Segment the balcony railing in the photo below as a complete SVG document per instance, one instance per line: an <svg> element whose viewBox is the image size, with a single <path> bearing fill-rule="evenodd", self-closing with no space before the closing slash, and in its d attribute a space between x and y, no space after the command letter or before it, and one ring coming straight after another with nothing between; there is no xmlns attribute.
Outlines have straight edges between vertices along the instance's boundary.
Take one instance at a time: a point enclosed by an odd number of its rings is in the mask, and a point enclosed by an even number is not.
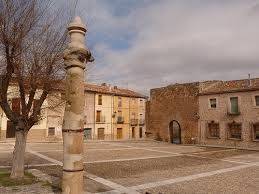
<svg viewBox="0 0 259 194"><path fill-rule="evenodd" d="M131 119L130 122L131 126L134 126L138 125L138 119Z"/></svg>
<svg viewBox="0 0 259 194"><path fill-rule="evenodd" d="M101 116L99 117L96 118L96 123L105 123L105 116Z"/></svg>
<svg viewBox="0 0 259 194"><path fill-rule="evenodd" d="M233 111L232 109L232 111L230 110L226 113L230 116L236 116L240 115L240 111L238 110Z"/></svg>
<svg viewBox="0 0 259 194"><path fill-rule="evenodd" d="M139 125L145 125L145 119L140 119L139 121Z"/></svg>
<svg viewBox="0 0 259 194"><path fill-rule="evenodd" d="M117 119L117 123L120 124L124 123L124 118L122 116L118 116Z"/></svg>

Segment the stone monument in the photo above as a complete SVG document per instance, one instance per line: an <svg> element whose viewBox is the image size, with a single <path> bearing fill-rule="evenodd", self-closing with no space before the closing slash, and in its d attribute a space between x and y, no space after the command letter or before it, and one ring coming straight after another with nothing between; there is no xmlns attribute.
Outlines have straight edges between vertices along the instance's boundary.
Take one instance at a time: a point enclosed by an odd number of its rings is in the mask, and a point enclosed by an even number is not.
<svg viewBox="0 0 259 194"><path fill-rule="evenodd" d="M73 22L69 24L68 28L68 32L70 37L70 44L69 42L68 47L64 52L64 62L66 70L66 80L65 84L66 98L66 102L63 125L62 131L63 141L63 171L62 190L64 194L78 194L83 193L83 175L84 171L83 160L83 137L84 117L83 113L84 105L84 94L85 72L86 63L93 61L90 51L86 48L85 43L86 26L81 21L80 17L76 17Z"/></svg>

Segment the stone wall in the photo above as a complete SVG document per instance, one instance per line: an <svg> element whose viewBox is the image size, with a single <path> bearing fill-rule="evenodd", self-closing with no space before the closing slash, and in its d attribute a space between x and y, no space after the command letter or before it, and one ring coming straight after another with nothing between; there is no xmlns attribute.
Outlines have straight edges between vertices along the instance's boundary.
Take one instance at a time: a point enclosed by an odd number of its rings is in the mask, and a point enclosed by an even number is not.
<svg viewBox="0 0 259 194"><path fill-rule="evenodd" d="M185 84L176 84L165 87L150 90L150 101L147 105L148 114L146 115L147 119L147 133L151 133L154 138L163 140L164 141L170 141L169 123L174 120L178 121L180 125L181 129L181 139L182 143L193 143L192 138L195 138L196 142L198 137L198 103L199 83L189 83Z"/></svg>
<svg viewBox="0 0 259 194"><path fill-rule="evenodd" d="M253 128L253 123L259 122L259 107L255 105L255 95L259 95L259 91L249 91L251 92L246 92L226 93L220 94L202 95L199 97L200 111L199 113L200 117L199 123L200 127L200 134L201 144L208 145L216 145L236 147L249 148L255 148L259 149L259 142L253 140L253 136L252 132ZM228 123L234 122L242 124L242 136L241 140L234 140L228 138ZM219 124L220 138L209 138L207 134L207 123L213 121ZM238 97L239 101L239 108L240 114L236 115L230 115L228 114L230 106L230 97ZM217 100L217 108L209 108L209 99L216 98Z"/></svg>

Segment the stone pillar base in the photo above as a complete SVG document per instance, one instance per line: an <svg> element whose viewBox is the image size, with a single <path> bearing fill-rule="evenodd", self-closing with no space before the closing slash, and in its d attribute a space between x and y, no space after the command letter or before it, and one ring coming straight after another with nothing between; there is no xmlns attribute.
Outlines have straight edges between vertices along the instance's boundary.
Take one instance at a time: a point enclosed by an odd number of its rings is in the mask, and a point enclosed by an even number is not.
<svg viewBox="0 0 259 194"><path fill-rule="evenodd" d="M63 171L63 176L62 189L62 193L65 194L80 194L83 190L83 175L84 171L71 172Z"/></svg>

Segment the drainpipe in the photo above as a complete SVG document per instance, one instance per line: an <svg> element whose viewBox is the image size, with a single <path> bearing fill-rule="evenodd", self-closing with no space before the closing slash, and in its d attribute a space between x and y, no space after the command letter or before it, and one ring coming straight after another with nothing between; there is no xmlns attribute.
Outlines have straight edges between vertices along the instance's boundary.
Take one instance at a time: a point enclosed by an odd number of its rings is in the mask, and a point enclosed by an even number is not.
<svg viewBox="0 0 259 194"><path fill-rule="evenodd" d="M96 129L95 131L96 125L96 116L95 112L96 114L95 110L96 112L95 105L96 95L94 92L94 99L93 103L95 104L93 104L94 108L94 112L93 110L94 114L94 118L93 125L94 125L93 132L93 140L95 140L96 134Z"/></svg>

